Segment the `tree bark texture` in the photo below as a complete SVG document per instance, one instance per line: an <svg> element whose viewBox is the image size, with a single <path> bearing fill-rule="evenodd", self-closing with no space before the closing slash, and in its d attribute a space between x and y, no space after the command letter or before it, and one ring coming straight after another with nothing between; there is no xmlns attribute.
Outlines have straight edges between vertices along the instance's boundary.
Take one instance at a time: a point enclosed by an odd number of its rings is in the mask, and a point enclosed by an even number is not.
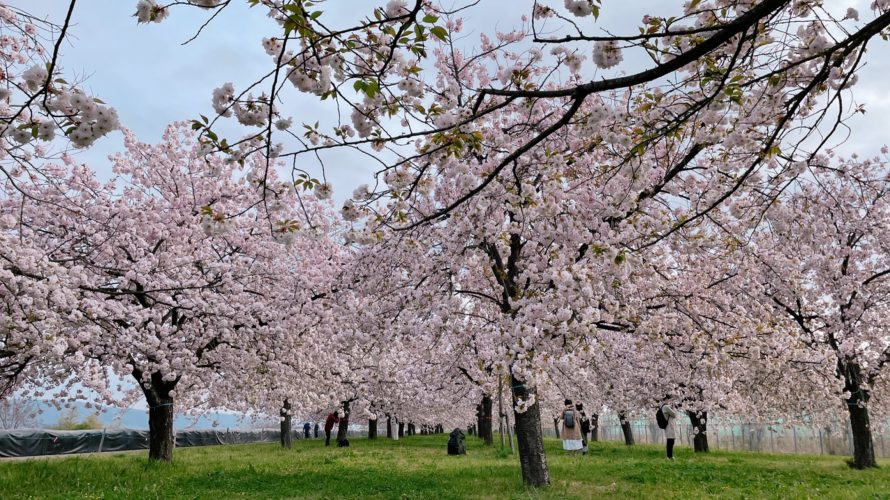
<svg viewBox="0 0 890 500"><path fill-rule="evenodd" d="M493 425L492 418L493 402L491 396L487 394L483 396L481 404L480 434L486 446L492 446L493 442Z"/></svg>
<svg viewBox="0 0 890 500"><path fill-rule="evenodd" d="M709 452L709 448L707 432L707 412L686 411L693 429L693 445L695 453L705 453Z"/></svg>
<svg viewBox="0 0 890 500"><path fill-rule="evenodd" d="M868 404L870 397L869 391L863 387L863 377L861 368L857 363L838 361L838 369L844 374L845 390L851 396L845 401L850 418L853 446L853 458L850 464L852 468L863 469L877 467L872 434L868 409Z"/></svg>
<svg viewBox="0 0 890 500"><path fill-rule="evenodd" d="M521 413L514 410L514 415L521 468L523 480L526 485L536 487L548 486L550 482L549 473L543 440L543 432L541 423L540 406L537 401L532 405L528 407ZM530 389L523 383L511 377L511 380L514 408L519 401L525 402L536 394Z"/></svg>
<svg viewBox="0 0 890 500"><path fill-rule="evenodd" d="M631 422L627 419L625 413L619 413L618 416L621 424L621 428L623 433L626 445L631 446L635 444Z"/></svg>
<svg viewBox="0 0 890 500"><path fill-rule="evenodd" d="M286 449L292 449L292 437L291 433L292 425L292 416L290 411L291 407L290 401L286 399L280 412L281 417L280 426L280 438L281 446Z"/></svg>

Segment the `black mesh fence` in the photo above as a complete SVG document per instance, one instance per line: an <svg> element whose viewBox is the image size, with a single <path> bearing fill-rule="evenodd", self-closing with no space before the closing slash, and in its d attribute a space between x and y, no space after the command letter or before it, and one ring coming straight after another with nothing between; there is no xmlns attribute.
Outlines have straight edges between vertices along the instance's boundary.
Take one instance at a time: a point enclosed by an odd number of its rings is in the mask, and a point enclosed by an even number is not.
<svg viewBox="0 0 890 500"><path fill-rule="evenodd" d="M27 430L0 431L0 457L18 457L136 450L148 448L148 430L117 429L74 431L26 429ZM175 433L176 447L182 447L269 442L279 442L281 431L274 429L244 430L214 430L183 430ZM303 438L302 430L291 432L294 440Z"/></svg>

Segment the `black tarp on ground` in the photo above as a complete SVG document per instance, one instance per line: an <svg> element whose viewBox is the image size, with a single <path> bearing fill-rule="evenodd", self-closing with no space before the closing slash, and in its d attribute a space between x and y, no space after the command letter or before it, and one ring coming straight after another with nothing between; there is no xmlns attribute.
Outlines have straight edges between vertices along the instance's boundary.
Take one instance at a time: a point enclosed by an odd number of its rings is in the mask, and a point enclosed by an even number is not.
<svg viewBox="0 0 890 500"><path fill-rule="evenodd" d="M148 431L144 430L122 429L106 431L101 451L121 451L143 449L148 449ZM0 445L0 454L2 454L2 445Z"/></svg>
<svg viewBox="0 0 890 500"><path fill-rule="evenodd" d="M0 457L24 457L31 456L135 450L148 449L148 431L127 429L103 430L66 431L26 429L28 430L0 431ZM259 442L278 442L280 437L280 431L264 429L243 431L185 430L176 432L176 447L181 447L252 443ZM302 438L302 433L294 430L291 437L295 440Z"/></svg>

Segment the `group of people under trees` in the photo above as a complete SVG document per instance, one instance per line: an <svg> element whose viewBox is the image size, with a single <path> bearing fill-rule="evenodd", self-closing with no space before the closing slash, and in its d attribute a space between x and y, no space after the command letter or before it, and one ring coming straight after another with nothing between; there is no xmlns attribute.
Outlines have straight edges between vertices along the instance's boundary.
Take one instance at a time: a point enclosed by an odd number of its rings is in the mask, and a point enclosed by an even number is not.
<svg viewBox="0 0 890 500"><path fill-rule="evenodd" d="M562 440L563 450L573 453L579 452L585 456L588 451L588 437L591 431L591 422L584 410L582 403L573 404L572 399L565 399L564 404L565 406L559 418L562 422L560 436ZM656 413L656 420L659 428L663 430L666 444L666 458L672 461L674 456L673 451L677 436L676 421L678 414L677 410L672 407L667 398L658 407Z"/></svg>

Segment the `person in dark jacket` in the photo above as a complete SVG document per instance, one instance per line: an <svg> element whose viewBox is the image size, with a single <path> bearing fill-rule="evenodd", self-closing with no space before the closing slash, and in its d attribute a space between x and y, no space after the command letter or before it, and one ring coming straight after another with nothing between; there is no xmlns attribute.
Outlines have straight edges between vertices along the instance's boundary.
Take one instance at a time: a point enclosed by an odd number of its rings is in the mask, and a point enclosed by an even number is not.
<svg viewBox="0 0 890 500"><path fill-rule="evenodd" d="M328 415L326 419L324 429L326 438L325 442L325 446L329 446L332 430L335 423L339 423L339 417L336 411Z"/></svg>
<svg viewBox="0 0 890 500"><path fill-rule="evenodd" d="M319 423L315 423L314 430L314 438L319 438L320 431L320 427Z"/></svg>
<svg viewBox="0 0 890 500"><path fill-rule="evenodd" d="M309 422L305 422L303 427L304 439L309 439L310 437L311 425Z"/></svg>
<svg viewBox="0 0 890 500"><path fill-rule="evenodd" d="M575 405L580 417L580 427L582 439L582 454L586 455L588 451L588 436L590 432L590 421L585 412L583 408L583 404L579 403Z"/></svg>

